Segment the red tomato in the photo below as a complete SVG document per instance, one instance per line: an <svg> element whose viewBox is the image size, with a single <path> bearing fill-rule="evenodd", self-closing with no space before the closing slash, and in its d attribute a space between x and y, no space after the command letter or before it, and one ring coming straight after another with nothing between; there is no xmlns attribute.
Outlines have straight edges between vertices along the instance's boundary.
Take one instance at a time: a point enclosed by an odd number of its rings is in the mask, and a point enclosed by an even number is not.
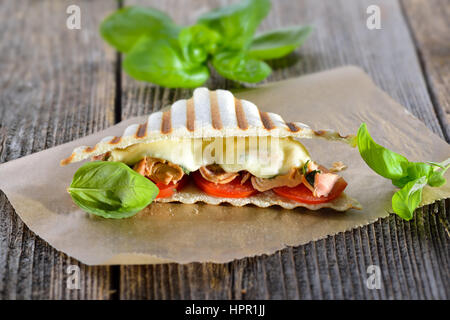
<svg viewBox="0 0 450 320"><path fill-rule="evenodd" d="M243 198L248 197L258 192L252 185L250 179L246 181L242 186L241 183L241 177L238 177L226 184L216 184L205 179L204 179L199 171L197 171L192 174L195 183L201 190L210 195L218 197L233 198Z"/></svg>
<svg viewBox="0 0 450 320"><path fill-rule="evenodd" d="M317 204L321 203L328 202L336 198L343 192L347 185L347 182L341 177L336 183L331 191L327 197L317 197L313 196L313 194L303 183L295 187L280 187L272 189L277 194L295 201L303 203L313 204Z"/></svg>
<svg viewBox="0 0 450 320"><path fill-rule="evenodd" d="M186 184L188 180L188 176L186 174L183 178L176 183L175 184L172 182L168 184L158 183L156 183L157 188L158 186L159 192L157 196L156 199L163 198L171 197L176 190L181 190Z"/></svg>

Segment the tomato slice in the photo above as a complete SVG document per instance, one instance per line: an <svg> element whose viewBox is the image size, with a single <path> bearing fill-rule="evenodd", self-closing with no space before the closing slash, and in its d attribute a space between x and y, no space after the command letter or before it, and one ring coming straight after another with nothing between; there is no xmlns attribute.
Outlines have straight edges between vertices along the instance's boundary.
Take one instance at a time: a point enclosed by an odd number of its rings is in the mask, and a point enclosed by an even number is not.
<svg viewBox="0 0 450 320"><path fill-rule="evenodd" d="M250 196L258 192L252 185L250 179L241 186L241 177L237 177L229 183L225 184L216 184L205 179L203 177L199 171L192 173L192 175L195 183L199 189L210 195L218 197L233 198L245 198Z"/></svg>
<svg viewBox="0 0 450 320"><path fill-rule="evenodd" d="M157 196L156 199L165 198L172 196L175 191L180 190L185 186L188 180L188 176L186 174L183 178L176 183L170 182L172 183L166 184L160 183L156 183L157 188L158 186L159 192Z"/></svg>
<svg viewBox="0 0 450 320"><path fill-rule="evenodd" d="M303 183L295 187L280 187L272 189L277 194L292 200L303 203L312 204L316 204L328 202L336 198L343 192L347 185L347 182L341 177L335 184L328 196L324 197L315 197L313 194Z"/></svg>

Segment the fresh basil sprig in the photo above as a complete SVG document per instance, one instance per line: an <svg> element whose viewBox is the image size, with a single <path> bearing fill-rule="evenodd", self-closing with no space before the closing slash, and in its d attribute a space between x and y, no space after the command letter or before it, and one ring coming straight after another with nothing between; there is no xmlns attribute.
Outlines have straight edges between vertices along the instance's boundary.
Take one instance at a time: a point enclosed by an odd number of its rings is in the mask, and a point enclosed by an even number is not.
<svg viewBox="0 0 450 320"><path fill-rule="evenodd" d="M422 162L410 162L405 157L390 150L374 142L368 131L365 123L362 123L358 131L357 138L358 148L361 156L368 166L378 174L392 181L393 185L402 189L395 193L392 199L392 207L395 213L405 220L410 220L413 216L414 211L419 205L421 201L423 188L427 185L434 187L438 187L445 184L446 180L443 176L445 172L450 166L450 164L438 163L430 162L426 163Z"/></svg>
<svg viewBox="0 0 450 320"><path fill-rule="evenodd" d="M85 211L106 218L111 218L118 219L131 217L151 203L159 193L159 189L150 180L139 174L123 163L119 162L97 161L86 163L77 170L68 191L76 205Z"/></svg>
<svg viewBox="0 0 450 320"><path fill-rule="evenodd" d="M293 27L270 31L254 37L255 32L261 22L267 15L271 8L270 0L244 0L239 3L213 10L200 16L194 25L183 27L176 25L170 17L161 11L152 8L130 7L121 8L106 18L100 26L100 33L107 42L125 55L122 68L133 78L168 87L197 87L203 84L209 77L208 61L225 78L245 82L258 82L266 78L271 72L271 67L262 60L281 58L290 53L303 43L311 31L311 27Z"/></svg>

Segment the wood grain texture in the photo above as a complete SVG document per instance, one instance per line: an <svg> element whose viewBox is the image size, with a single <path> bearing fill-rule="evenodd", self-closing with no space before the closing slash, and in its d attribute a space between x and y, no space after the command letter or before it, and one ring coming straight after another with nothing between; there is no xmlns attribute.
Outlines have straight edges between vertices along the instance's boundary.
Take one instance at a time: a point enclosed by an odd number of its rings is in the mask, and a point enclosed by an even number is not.
<svg viewBox="0 0 450 320"><path fill-rule="evenodd" d="M402 0L402 5L414 39L417 51L424 69L429 89L435 108L445 132L447 140L450 138L450 32L450 5L449 1L443 0L433 0L429 1L413 0Z"/></svg>
<svg viewBox="0 0 450 320"><path fill-rule="evenodd" d="M97 32L100 19L115 7L115 3L82 1L29 1L1 1L0 6L0 31L2 35L0 45L0 163L8 161L75 139L114 124L115 68L115 53L104 45ZM0 191L0 299L105 299L111 296L111 267L87 267L57 251L30 231L17 216L4 194ZM66 26L66 8L73 3L81 8L81 30L69 30ZM66 286L68 265L78 265L80 269L80 290L69 290Z"/></svg>
<svg viewBox="0 0 450 320"><path fill-rule="evenodd" d="M186 265L170 264L151 266L121 266L119 290L121 299L409 299L446 299L450 296L449 277L449 239L443 226L448 222L448 203L441 202L416 211L416 219L407 223L394 215L373 224L302 246L282 250L273 255L243 259L226 264L196 263ZM269 62L275 71L266 81L274 81L349 64L358 65L371 75L375 83L403 105L438 135L444 135L430 97L413 41L399 3L391 0L375 1L294 1L273 1L272 11L262 25L261 31L296 24L311 24L316 29L302 48L286 58ZM137 82L122 73L122 118L153 112L178 99L190 97L191 90L161 88L152 84ZM138 0L125 3L153 6L170 13L173 19L181 24L193 23L198 15L230 1L150 1ZM380 5L382 17L382 30L368 30L366 26L366 8L371 4ZM366 285L367 269L371 265L381 266L382 286L380 290L369 290ZM244 85L219 77L215 72L205 85L211 88L236 88Z"/></svg>
<svg viewBox="0 0 450 320"><path fill-rule="evenodd" d="M196 263L186 265L170 264L147 266L121 266L120 296L123 299L445 299L449 294L449 286L448 269L450 260L448 246L448 238L439 221L439 217L448 220L448 204L439 203L417 211L415 220L407 223L394 215L370 225L302 246L284 249L272 255L238 260L226 264ZM370 290L366 288L367 268L370 264L380 266L382 274L381 290Z"/></svg>

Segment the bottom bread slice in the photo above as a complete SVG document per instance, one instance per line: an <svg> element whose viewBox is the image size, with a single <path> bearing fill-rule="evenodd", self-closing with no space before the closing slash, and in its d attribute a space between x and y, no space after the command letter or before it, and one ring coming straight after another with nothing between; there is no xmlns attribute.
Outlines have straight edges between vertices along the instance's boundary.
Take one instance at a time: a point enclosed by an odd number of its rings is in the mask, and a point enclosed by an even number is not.
<svg viewBox="0 0 450 320"><path fill-rule="evenodd" d="M234 206L242 206L250 204L260 207L279 206L286 209L293 209L297 207L304 207L310 210L318 210L322 208L330 208L339 211L345 211L352 208L357 209L362 209L360 203L356 200L343 193L338 197L332 201L318 204L309 204L297 202L280 196L270 190L245 198L228 198L211 196L198 189L194 184L190 183L180 191L174 193L171 197L156 199L155 201L164 203L171 202L179 202L187 204L192 204L198 202L203 202L208 204L217 205L223 203L228 203Z"/></svg>

